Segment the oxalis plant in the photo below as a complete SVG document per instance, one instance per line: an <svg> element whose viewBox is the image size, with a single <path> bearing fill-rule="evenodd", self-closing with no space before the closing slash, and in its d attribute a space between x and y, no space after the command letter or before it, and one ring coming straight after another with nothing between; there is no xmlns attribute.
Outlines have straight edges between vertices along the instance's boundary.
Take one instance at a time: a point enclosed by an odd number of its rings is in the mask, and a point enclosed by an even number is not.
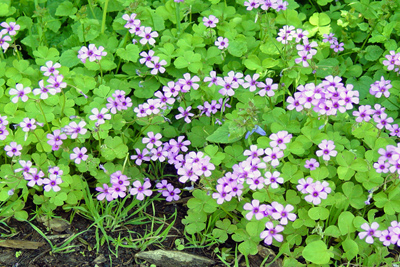
<svg viewBox="0 0 400 267"><path fill-rule="evenodd" d="M134 216L147 216L146 207L161 202L178 201L184 193L192 196L187 202L188 211L181 223L185 224L186 247L214 247L226 264L230 262L229 243L236 243L236 255L241 254L249 265L248 256L257 254L259 244L275 249L284 266L360 265L369 266L394 263L398 261L390 252L400 245L399 199L400 147L397 143L399 135L399 81L400 55L398 47L400 5L396 1L312 0L305 2L275 0L143 1L126 0L72 1L6 1L0 3L1 30L0 35L0 144L4 149L1 156L0 214L3 218L28 219L27 200L37 206L37 213L51 214L59 207L80 213L102 227L104 236ZM142 220L128 221L139 224Z"/></svg>

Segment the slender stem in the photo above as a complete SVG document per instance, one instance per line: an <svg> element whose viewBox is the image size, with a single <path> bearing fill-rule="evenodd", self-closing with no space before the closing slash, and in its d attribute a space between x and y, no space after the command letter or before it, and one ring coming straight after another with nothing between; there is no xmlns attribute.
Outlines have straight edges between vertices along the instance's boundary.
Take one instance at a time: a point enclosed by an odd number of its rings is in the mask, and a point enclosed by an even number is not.
<svg viewBox="0 0 400 267"><path fill-rule="evenodd" d="M101 79L100 80L100 86L103 82L103 73L100 61L98 61L99 66L100 70Z"/></svg>
<svg viewBox="0 0 400 267"><path fill-rule="evenodd" d="M44 148L42 142L41 141L35 132L33 130L33 133L36 137L42 148L42 149L44 153Z"/></svg>
<svg viewBox="0 0 400 267"><path fill-rule="evenodd" d="M105 30L106 21L106 17L107 11L109 0L106 0L104 5L103 12L102 22L101 29L101 33L103 34Z"/></svg>
<svg viewBox="0 0 400 267"><path fill-rule="evenodd" d="M66 98L65 94L63 90L61 90L61 91L63 95L63 103L60 115L60 117L62 117L64 113L64 109L66 104Z"/></svg>
<svg viewBox="0 0 400 267"><path fill-rule="evenodd" d="M38 101L39 107L41 111L44 118L45 122L47 125L48 131L51 132L51 129L49 124L46 118L45 114L41 105L41 101Z"/></svg>
<svg viewBox="0 0 400 267"><path fill-rule="evenodd" d="M176 6L175 12L176 14L176 19L177 31L178 31L177 34L179 39L181 33L181 29L180 12L180 2L177 2L175 6Z"/></svg>

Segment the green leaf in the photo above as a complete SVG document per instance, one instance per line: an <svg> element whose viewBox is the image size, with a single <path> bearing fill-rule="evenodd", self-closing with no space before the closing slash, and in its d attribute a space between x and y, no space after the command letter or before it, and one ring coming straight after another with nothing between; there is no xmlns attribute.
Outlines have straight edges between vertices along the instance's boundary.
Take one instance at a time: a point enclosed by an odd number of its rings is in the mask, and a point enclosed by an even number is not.
<svg viewBox="0 0 400 267"><path fill-rule="evenodd" d="M75 7L74 7L73 3L72 3L68 1L64 1L64 2L58 5L55 15L58 16L68 16L73 15L77 12L77 8Z"/></svg>
<svg viewBox="0 0 400 267"><path fill-rule="evenodd" d="M323 241L319 240L310 243L306 245L306 246L302 252L302 256L308 261L312 262L312 263L321 265L324 264L328 264L330 260L331 257L333 257L333 253L329 250L328 250L326 245Z"/></svg>
<svg viewBox="0 0 400 267"><path fill-rule="evenodd" d="M342 247L343 247L345 253L344 256L350 261L355 257L356 257L359 251L359 249L357 243L348 236L346 240L342 243Z"/></svg>
<svg viewBox="0 0 400 267"><path fill-rule="evenodd" d="M127 61L135 62L136 64L138 57L139 59L139 49L137 45L131 44L129 44L125 47L127 48L118 48L116 54L121 58Z"/></svg>
<svg viewBox="0 0 400 267"><path fill-rule="evenodd" d="M195 197L190 199L189 200L187 204L188 208L194 211L195 212L199 212L203 211L207 213L211 213L215 212L218 205L211 195L206 195L208 194L204 191L197 189L193 192L193 194L191 194Z"/></svg>
<svg viewBox="0 0 400 267"><path fill-rule="evenodd" d="M328 226L324 232L325 235L330 236L337 238L341 235L339 228L335 225L331 225L329 226Z"/></svg>
<svg viewBox="0 0 400 267"><path fill-rule="evenodd" d="M309 217L314 220L326 220L329 216L329 210L325 208L321 207L312 207L308 212Z"/></svg>
<svg viewBox="0 0 400 267"><path fill-rule="evenodd" d="M369 61L377 61L375 60L379 59L383 52L383 49L376 45L370 45L366 48L365 53L365 59Z"/></svg>
<svg viewBox="0 0 400 267"><path fill-rule="evenodd" d="M355 217L352 213L348 211L344 211L339 215L338 222L338 226L341 233L341 235L346 235L346 234L355 232L356 229L355 228L353 224L353 220Z"/></svg>
<svg viewBox="0 0 400 267"><path fill-rule="evenodd" d="M77 52L71 49L63 52L60 58L60 64L63 66L69 67L70 68L75 66L82 62L81 61L77 56L78 56Z"/></svg>
<svg viewBox="0 0 400 267"><path fill-rule="evenodd" d="M314 13L310 18L309 20L312 25L317 26L319 27L328 25L331 21L330 17L327 14L323 13Z"/></svg>

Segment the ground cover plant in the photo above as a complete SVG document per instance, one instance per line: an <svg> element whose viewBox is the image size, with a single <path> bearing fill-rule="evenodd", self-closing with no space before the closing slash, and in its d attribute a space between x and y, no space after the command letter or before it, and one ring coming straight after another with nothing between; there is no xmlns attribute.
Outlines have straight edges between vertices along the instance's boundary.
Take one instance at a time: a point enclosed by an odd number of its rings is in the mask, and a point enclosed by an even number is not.
<svg viewBox="0 0 400 267"><path fill-rule="evenodd" d="M340 265L377 266L399 262L390 252L400 245L400 191L399 98L400 92L399 3L395 1L311 0L307 2L274 0L140 1L127 0L69 1L19 1L1 0L0 5L0 144L4 149L0 158L0 215L4 225L10 217L24 222L44 214L51 218L59 208L91 220L96 228L97 248L107 243L113 251L123 246L145 251L149 244L163 241L176 220L176 212L169 218L156 218L150 214L154 204L180 201L182 195L191 196L187 203L188 210L183 220L185 241L176 247L212 247L223 264L237 264L240 257L249 265L249 256L257 254L259 244L275 249L284 266L305 266ZM108 233L128 224L134 225L149 224L153 237L114 239ZM34 213L24 207L31 200L36 206ZM226 241L237 244L234 248L225 247ZM54 254L66 249L52 247Z"/></svg>

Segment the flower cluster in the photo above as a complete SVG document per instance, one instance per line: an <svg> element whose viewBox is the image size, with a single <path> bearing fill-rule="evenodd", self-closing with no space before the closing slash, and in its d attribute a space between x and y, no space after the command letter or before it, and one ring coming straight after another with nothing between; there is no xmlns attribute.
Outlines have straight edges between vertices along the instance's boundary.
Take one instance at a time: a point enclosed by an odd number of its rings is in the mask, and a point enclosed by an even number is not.
<svg viewBox="0 0 400 267"><path fill-rule="evenodd" d="M336 115L338 111L342 113L353 108L353 104L359 104L359 91L353 90L353 85L349 84L346 86L341 82L341 77L329 75L319 84L316 87L314 83L309 83L304 86L302 85L297 87L298 92L294 93L294 97L289 96L287 100L288 104L287 109L291 110L296 109L296 111L300 111L304 109L313 110L321 115Z"/></svg>
<svg viewBox="0 0 400 267"><path fill-rule="evenodd" d="M377 173L396 173L400 175L400 146L386 145L386 149L382 148L377 149L380 156L378 159L378 161L373 164L373 166Z"/></svg>
<svg viewBox="0 0 400 267"><path fill-rule="evenodd" d="M88 58L90 62L96 61L96 60L100 61L102 57L107 55L107 52L104 51L104 47L100 45L98 49L95 45L96 44L89 44L89 46L88 47L82 46L80 50L78 52L78 58L84 63L86 63L86 61Z"/></svg>
<svg viewBox="0 0 400 267"><path fill-rule="evenodd" d="M210 101L212 102L210 103L207 101L205 101L203 105L198 105L197 107L200 111L200 116L204 114L209 117L212 115L210 114L215 114L221 109L222 113L224 111L225 107L231 107L226 102L224 106L224 99L222 98L221 97L218 101L214 100Z"/></svg>
<svg viewBox="0 0 400 267"><path fill-rule="evenodd" d="M379 104L375 104L373 110L370 105L360 105L358 109L358 111L353 111L352 115L356 117L355 121L359 123L363 121L368 122L370 121L372 115L372 119L375 121L377 129L382 129L384 128L390 131L390 135L392 136L396 136L400 137L400 132L399 125L397 124L391 124L394 120L385 113L385 108L383 107Z"/></svg>
<svg viewBox="0 0 400 267"><path fill-rule="evenodd" d="M392 88L391 81L389 80L385 80L383 76L381 76L381 80L377 81L374 82L370 87L370 94L376 96L374 97L379 98L383 95L387 98L391 95L390 94L389 89Z"/></svg>
<svg viewBox="0 0 400 267"><path fill-rule="evenodd" d="M3 29L0 30L0 46L3 50L3 52L7 52L5 51L9 48L11 40L11 36L15 36L20 28L20 25L19 25L14 22L6 23L8 22L2 22L0 25Z"/></svg>
<svg viewBox="0 0 400 267"><path fill-rule="evenodd" d="M174 188L174 186L170 183L167 182L167 180L161 180L160 182L156 184L157 191L162 194L163 197L165 197L167 202L176 201L180 199L179 193L180 195L181 191L179 188Z"/></svg>
<svg viewBox="0 0 400 267"><path fill-rule="evenodd" d="M121 90L116 90L112 95L112 97L108 97L106 107L112 114L116 114L118 112L116 111L126 110L133 105L130 97L125 96L125 91ZM106 112L103 113L103 117L107 119L105 114Z"/></svg>
<svg viewBox="0 0 400 267"><path fill-rule="evenodd" d="M330 187L329 188L329 183L325 181L313 181L313 178L309 177L307 179L303 178L298 181L299 184L296 186L298 190L299 191L304 194L308 194L305 198L306 201L315 205L317 205L321 203L321 199L326 199L328 194L332 191Z"/></svg>
<svg viewBox="0 0 400 267"><path fill-rule="evenodd" d="M147 196L151 196L153 192L150 188L151 186L150 180L147 178L145 178L143 183L139 180L134 181L130 188L130 178L125 175L120 171L116 171L110 175L110 179L111 187L107 184L103 184L103 187L96 187L96 190L101 193L97 195L97 199L100 201L104 200L111 201L118 198L124 198L126 195L126 193L129 189L129 193L134 196L139 200L143 200L145 195Z"/></svg>
<svg viewBox="0 0 400 267"><path fill-rule="evenodd" d="M384 246L390 246L391 244L395 244L400 247L400 222L396 221L392 221L390 225L387 229L383 230L378 230L379 226L378 222L374 222L370 225L367 223L362 224L361 227L365 231L357 233L360 239L364 239L365 238L366 243L371 244L375 243L374 242L374 237L378 238L382 242Z"/></svg>
<svg viewBox="0 0 400 267"><path fill-rule="evenodd" d="M160 62L160 58L156 56L154 56L154 51L152 50L147 51L149 52L142 51L139 55L143 57L138 61L142 64L145 64L147 67L152 68L151 74L154 75L158 74L158 72L163 73L165 72L165 68L162 66L164 66L168 63L164 60L161 60Z"/></svg>
<svg viewBox="0 0 400 267"><path fill-rule="evenodd" d="M265 244L270 245L272 244L273 239L275 239L279 242L283 242L283 236L277 233L284 231L284 227L281 225L287 225L289 221L295 221L297 217L295 213L291 213L295 208L289 204L285 206L275 201L270 204L260 204L260 200L255 199L250 203L246 203L243 207L244 210L250 211L245 215L246 219L250 220L254 217L258 220L269 217L276 221L280 221L274 228L274 224L271 220L265 224L267 230L260 233L260 238L264 239Z"/></svg>
<svg viewBox="0 0 400 267"><path fill-rule="evenodd" d="M300 44L296 45L296 49L298 50L298 54L301 58L296 58L295 61L298 64L302 63L303 67L309 67L309 63L308 60L311 60L313 56L317 53L317 49L313 49L318 46L317 42L313 41L310 43L307 37L308 33L307 31L302 31L298 33L297 32L296 42L299 37L300 39L299 35L300 33L303 37L301 38L302 44ZM302 29L297 29L300 30Z"/></svg>
<svg viewBox="0 0 400 267"><path fill-rule="evenodd" d="M5 140L9 134L9 132L6 127L8 125L7 116L1 116L0 114L0 140Z"/></svg>
<svg viewBox="0 0 400 267"><path fill-rule="evenodd" d="M135 34L136 36L141 37L140 42L142 45L146 45L147 43L153 46L154 46L155 42L155 37L156 39L159 35L156 31L152 31L152 27L146 27L141 25L141 21L138 19L136 19L137 14L133 13L131 15L125 14L122 17L127 23L123 26L128 29L131 34ZM134 38L131 42L135 43L138 41Z"/></svg>
<svg viewBox="0 0 400 267"><path fill-rule="evenodd" d="M141 104L137 107L134 108L134 111L137 115L137 117L146 117L146 116L159 114L161 110L164 110L174 104L179 93L185 93L189 92L192 88L196 91L199 87L198 82L200 81L199 77L195 76L191 77L190 73L185 73L181 79L176 82L172 81L168 82L166 86L163 86L163 93L157 91L154 95L158 99L148 99L147 103ZM192 107L188 106L185 111L182 107L178 108L181 114L179 114L177 119L184 118L186 122L190 122L190 117L192 113L189 113Z"/></svg>
<svg viewBox="0 0 400 267"><path fill-rule="evenodd" d="M324 34L323 37L324 37L323 42L325 43L329 42L330 46L330 48L334 50L336 53L344 50L343 45L344 47L344 43L339 43L336 37L335 38L333 33L329 33L331 34Z"/></svg>
<svg viewBox="0 0 400 267"><path fill-rule="evenodd" d="M40 80L38 84L39 84L39 88L35 88L33 91L34 96L35 95L39 95L40 93L40 99L46 99L51 95L55 95L56 93L60 93L62 89L67 87L67 83L63 81L64 77L63 75L59 74L59 70L57 69L61 67L62 66L58 63L54 63L51 61L46 61L45 66L41 66L40 70L42 71L44 76L48 77L46 81L47 81L47 85L44 84L44 80Z"/></svg>
<svg viewBox="0 0 400 267"><path fill-rule="evenodd" d="M381 63L385 66L387 66L387 70L392 70L397 73L400 73L400 53L397 53L393 50L389 51L389 53L390 54L385 56L386 60L385 60Z"/></svg>
<svg viewBox="0 0 400 267"><path fill-rule="evenodd" d="M277 0L249 0L244 2L244 6L248 7L245 9L250 10L251 10L254 8L262 8L260 9L267 11L270 7L278 12L282 10L286 10L288 3L287 1Z"/></svg>
<svg viewBox="0 0 400 267"><path fill-rule="evenodd" d="M48 178L43 178L45 175L43 171L36 168L32 167L32 161L28 161L20 160L18 161L22 168L18 168L13 172L18 173L22 171L22 175L24 176L24 179L28 181L27 186L32 187L36 185L40 186L44 185L43 188L46 192L52 190L56 192L60 191L61 189L59 185L63 182L61 177L63 174L63 170L56 166L54 167L49 167L48 172Z"/></svg>

